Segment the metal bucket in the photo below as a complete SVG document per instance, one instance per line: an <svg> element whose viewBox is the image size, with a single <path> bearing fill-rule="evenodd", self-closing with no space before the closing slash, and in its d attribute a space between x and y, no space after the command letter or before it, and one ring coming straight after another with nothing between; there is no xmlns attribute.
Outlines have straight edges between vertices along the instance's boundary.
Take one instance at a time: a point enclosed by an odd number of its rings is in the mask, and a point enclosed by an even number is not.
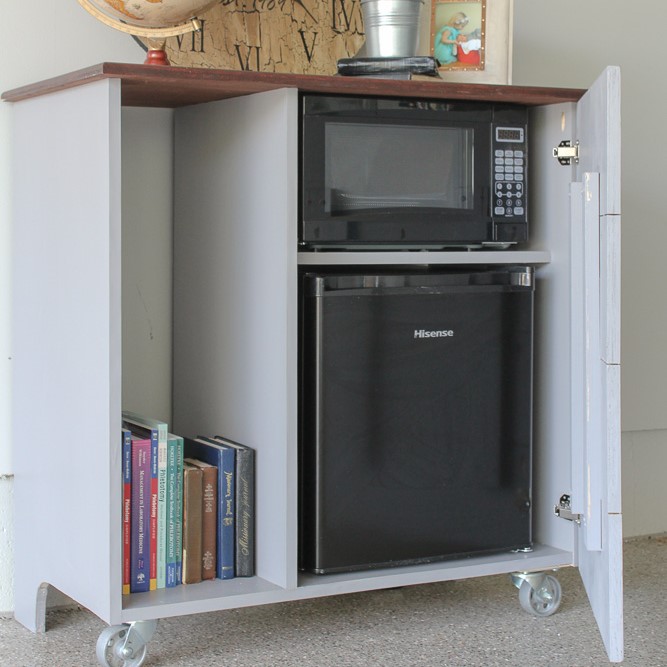
<svg viewBox="0 0 667 667"><path fill-rule="evenodd" d="M404 57L416 55L419 37L419 30L420 14L423 0L361 0L361 5L366 39L365 44L365 55L369 57Z"/></svg>

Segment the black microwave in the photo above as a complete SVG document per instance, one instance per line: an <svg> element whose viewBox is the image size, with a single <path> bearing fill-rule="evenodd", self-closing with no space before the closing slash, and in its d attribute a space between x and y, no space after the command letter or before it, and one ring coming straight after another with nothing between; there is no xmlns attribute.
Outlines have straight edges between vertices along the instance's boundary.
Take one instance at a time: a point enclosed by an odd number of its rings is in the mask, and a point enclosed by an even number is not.
<svg viewBox="0 0 667 667"><path fill-rule="evenodd" d="M378 249L505 248L528 240L527 108L515 105L467 101L455 102L385 98L306 95L302 96L300 186L300 245L307 249Z"/></svg>

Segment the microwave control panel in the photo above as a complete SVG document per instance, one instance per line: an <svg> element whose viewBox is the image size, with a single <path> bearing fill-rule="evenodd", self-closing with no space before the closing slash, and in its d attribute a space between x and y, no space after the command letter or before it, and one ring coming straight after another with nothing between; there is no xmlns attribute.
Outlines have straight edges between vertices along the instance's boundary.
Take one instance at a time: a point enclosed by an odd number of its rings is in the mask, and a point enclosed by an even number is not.
<svg viewBox="0 0 667 667"><path fill-rule="evenodd" d="M526 130L525 126L505 126L493 125L493 190L492 211L494 219L515 222L525 221L527 208L526 203L527 157Z"/></svg>

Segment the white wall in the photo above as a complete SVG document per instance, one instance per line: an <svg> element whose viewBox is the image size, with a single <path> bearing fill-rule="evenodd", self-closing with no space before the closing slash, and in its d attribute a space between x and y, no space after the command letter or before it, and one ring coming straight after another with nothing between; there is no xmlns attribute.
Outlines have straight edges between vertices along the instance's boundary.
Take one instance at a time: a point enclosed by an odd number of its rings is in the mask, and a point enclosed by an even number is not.
<svg viewBox="0 0 667 667"><path fill-rule="evenodd" d="M623 114L623 413L623 458L625 535L667 531L667 485L661 484L660 473L667 464L667 411L662 406L667 391L667 356L663 340L667 325L667 311L661 275L667 232L662 195L666 160L661 143L665 131L660 125L667 96L662 84L660 39L628 40L627 0L560 0L556 3L515 0L515 22L513 78L515 84L578 87L587 87L608 63L622 67ZM35 0L0 4L0 42L4 47L0 65L0 90L5 90L104 61L143 62L144 53L130 37L99 24L73 0ZM9 382L11 375L11 342L9 332L11 205L9 198L11 176L10 161L11 107L4 103L0 105L0 613L13 609L12 593L11 459L9 452ZM663 25L667 16L667 3L651 0L641 6L653 25Z"/></svg>
<svg viewBox="0 0 667 667"><path fill-rule="evenodd" d="M560 0L556 3L515 0L514 84L587 87L605 65L621 65L622 115L622 197L623 227L622 248L622 360L623 378L622 415L624 431L667 429L665 398L667 394L667 354L666 350L667 312L664 286L664 249L667 245L667 231L664 195L667 160L664 143L665 130L662 125L667 96L661 64L664 56L660 40L644 39L631 43L627 41L627 3L620 0ZM642 14L654 25L661 25L667 17L667 3L652 0L641 5Z"/></svg>

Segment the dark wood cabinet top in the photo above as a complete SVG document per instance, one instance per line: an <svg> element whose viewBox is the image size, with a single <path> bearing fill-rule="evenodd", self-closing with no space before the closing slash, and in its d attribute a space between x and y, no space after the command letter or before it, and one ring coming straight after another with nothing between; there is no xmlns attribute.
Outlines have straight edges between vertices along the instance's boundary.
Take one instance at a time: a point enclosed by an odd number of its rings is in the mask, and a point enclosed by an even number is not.
<svg viewBox="0 0 667 667"><path fill-rule="evenodd" d="M489 101L520 103L533 106L578 101L585 91L578 89L451 83L428 77L421 77L410 80L397 80L350 76L324 76L174 67L117 63L103 63L6 92L1 97L11 103L107 78L117 78L121 80L122 105L128 106L173 108L282 88L295 88L307 92L360 95L410 97L414 98Z"/></svg>

